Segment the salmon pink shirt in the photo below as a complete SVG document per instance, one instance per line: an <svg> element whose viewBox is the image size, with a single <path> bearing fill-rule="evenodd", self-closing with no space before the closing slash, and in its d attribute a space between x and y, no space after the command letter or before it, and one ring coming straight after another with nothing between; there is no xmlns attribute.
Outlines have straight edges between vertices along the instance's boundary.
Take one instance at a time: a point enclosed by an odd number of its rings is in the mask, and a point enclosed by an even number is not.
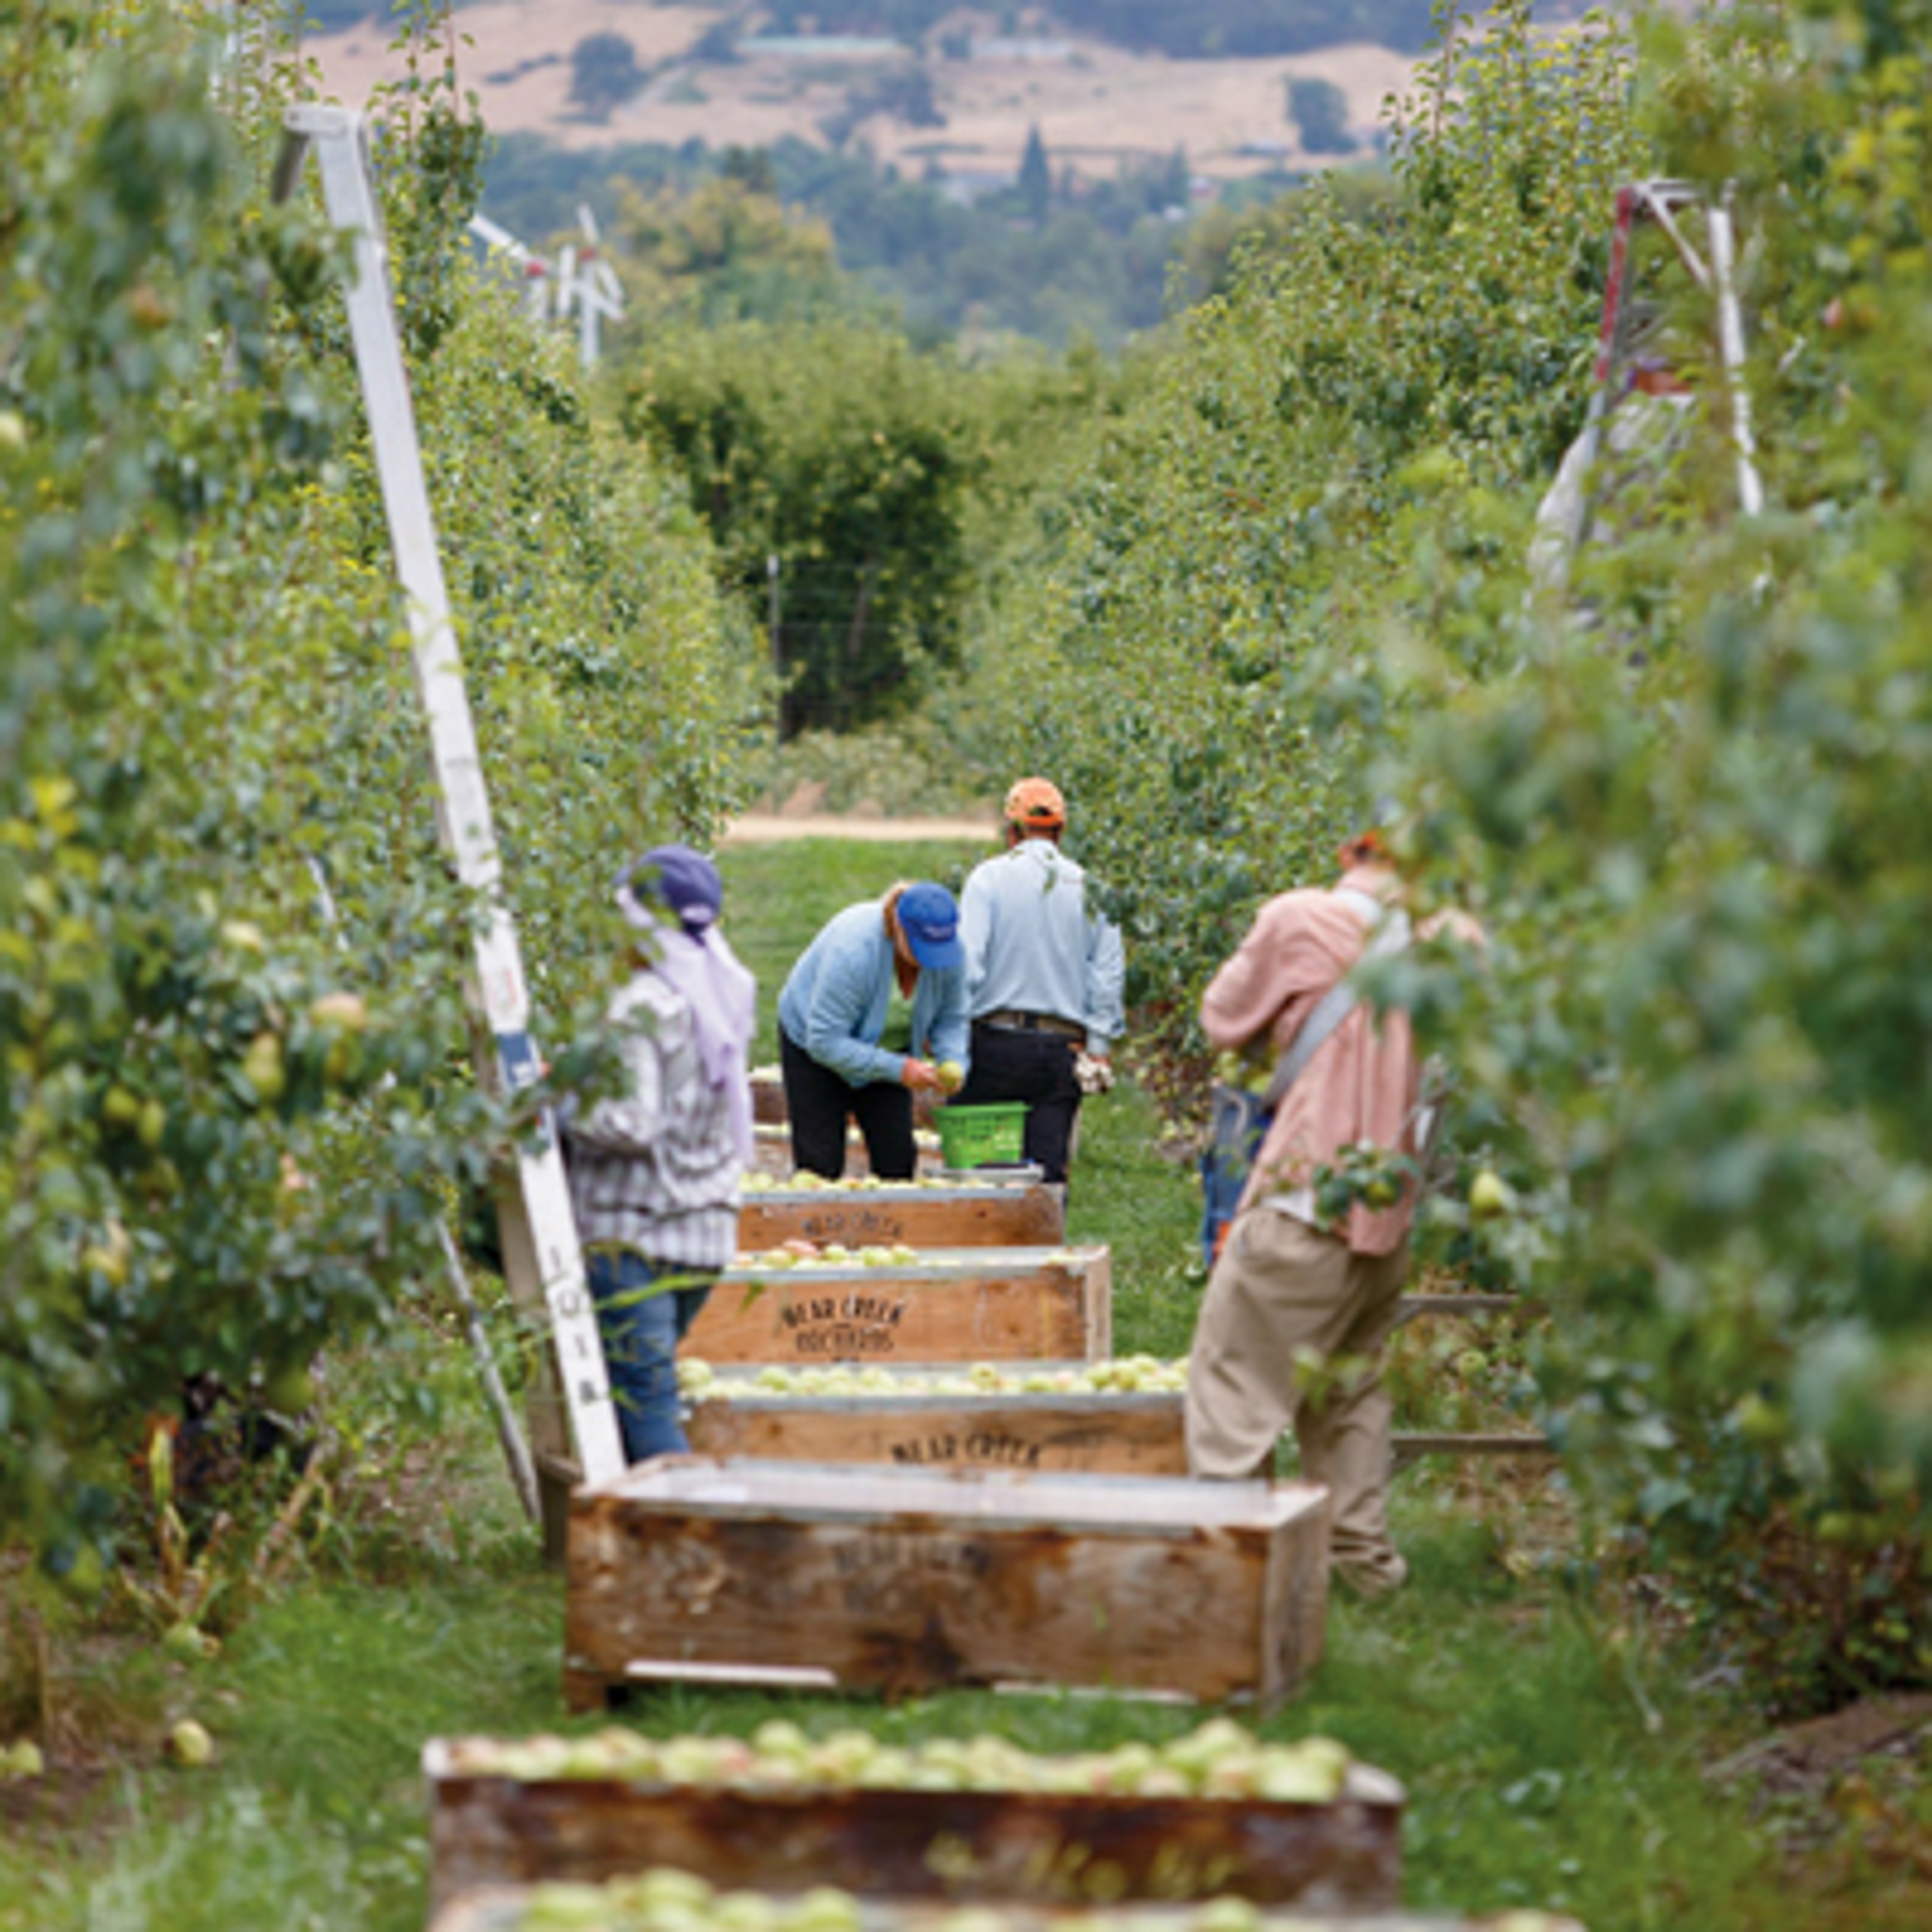
<svg viewBox="0 0 1932 1932"><path fill-rule="evenodd" d="M1419 1086L1418 1060L1408 1016L1393 1008L1378 1014L1366 999L1354 1006L1303 1070L1276 1112L1240 1204L1242 1210L1310 1184L1316 1168L1348 1144L1364 1142L1402 1153ZM1216 1048L1238 1050L1268 1036L1269 1065L1286 1049L1318 1001L1360 958L1371 931L1360 910L1330 890L1306 887L1279 895L1262 907L1238 951L1217 972L1202 997L1202 1022ZM1412 1183L1395 1206L1378 1211L1355 1205L1343 1234L1351 1250L1366 1256L1390 1254L1406 1240L1414 1214L1416 1190ZM1388 902L1396 886L1387 873L1357 868L1342 878L1342 886Z"/></svg>

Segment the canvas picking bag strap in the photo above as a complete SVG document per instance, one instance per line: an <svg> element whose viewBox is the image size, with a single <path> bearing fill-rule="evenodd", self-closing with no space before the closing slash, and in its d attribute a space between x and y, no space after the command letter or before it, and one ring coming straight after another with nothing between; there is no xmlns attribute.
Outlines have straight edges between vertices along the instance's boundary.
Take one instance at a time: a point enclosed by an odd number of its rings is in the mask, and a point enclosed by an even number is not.
<svg viewBox="0 0 1932 1932"><path fill-rule="evenodd" d="M1352 966L1318 1002L1280 1057L1266 1091L1259 1094L1231 1083L1216 1083L1211 1092L1208 1139L1201 1158L1204 1205L1201 1235L1204 1258L1210 1270L1236 1212L1261 1145L1276 1110L1296 1081L1359 1000ZM1412 932L1408 916L1400 908L1386 911L1380 902L1350 886L1335 890L1373 929L1372 937L1354 966L1397 953L1408 944Z"/></svg>
<svg viewBox="0 0 1932 1932"><path fill-rule="evenodd" d="M1357 967L1392 956L1407 947L1412 933L1408 914L1399 908L1384 914L1378 902L1350 887L1336 888L1336 896L1359 902L1371 908L1371 917L1376 921L1372 938L1356 962L1317 1003L1280 1058L1261 1104L1271 1115L1321 1048L1358 1002L1360 994L1351 982Z"/></svg>

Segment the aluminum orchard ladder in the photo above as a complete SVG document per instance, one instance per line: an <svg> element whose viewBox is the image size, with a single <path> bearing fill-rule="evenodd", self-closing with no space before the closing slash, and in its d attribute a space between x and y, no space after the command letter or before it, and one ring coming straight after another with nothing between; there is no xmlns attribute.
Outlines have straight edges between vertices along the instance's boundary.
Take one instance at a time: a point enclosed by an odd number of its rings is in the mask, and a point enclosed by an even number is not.
<svg viewBox="0 0 1932 1932"><path fill-rule="evenodd" d="M1715 302L1718 342L1736 462L1739 508L1748 517L1760 514L1765 505L1744 369L1745 352L1742 316L1736 286L1737 251L1732 191L1728 186L1714 199L1683 181L1654 180L1628 184L1617 191L1610 259L1588 409L1582 439L1586 495L1580 544L1588 536L1590 516L1589 478L1595 468L1607 418L1620 398L1634 358L1634 238L1640 225L1654 226L1666 237L1687 274ZM1683 227L1682 217L1699 212L1703 214L1708 260L1701 256Z"/></svg>
<svg viewBox="0 0 1932 1932"><path fill-rule="evenodd" d="M460 884L478 896L484 910L474 939L475 996L489 1040L478 1044L479 1074L510 1092L536 1082L540 1062L529 1031L529 998L514 922L501 892L501 866L432 516L387 268L387 254L362 117L340 106L304 104L289 110L272 190L278 202L293 194L311 150L317 160L328 220L352 241L352 280L344 292L357 368L398 574L405 597L417 687L429 729L440 839ZM578 1469L592 1483L618 1475L626 1466L602 1342L590 1297L554 1126L546 1115L537 1144L518 1146L514 1187L499 1196L507 1283L520 1307L547 1310ZM553 1470L563 1444L553 1414L544 1462Z"/></svg>

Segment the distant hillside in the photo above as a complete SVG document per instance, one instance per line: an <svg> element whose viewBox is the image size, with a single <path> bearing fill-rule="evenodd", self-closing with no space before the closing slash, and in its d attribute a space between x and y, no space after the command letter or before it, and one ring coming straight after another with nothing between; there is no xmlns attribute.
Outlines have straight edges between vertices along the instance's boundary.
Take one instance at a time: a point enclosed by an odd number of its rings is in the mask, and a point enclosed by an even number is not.
<svg viewBox="0 0 1932 1932"><path fill-rule="evenodd" d="M1431 22L1429 0L1055 0L1049 7L990 9L996 15L1019 15L1034 34L1064 29L1136 51L1156 51L1178 59L1270 56L1354 41L1369 41L1412 52L1425 44ZM820 33L886 35L912 44L949 28L964 10L953 0L778 0L764 10L771 32L796 32L809 21Z"/></svg>
<svg viewBox="0 0 1932 1932"><path fill-rule="evenodd" d="M1060 0L1046 7L968 8L952 0L772 0L772 4L719 7L720 16L746 34L884 36L914 48L945 33L1010 32L1012 22L1034 36L1067 31L1126 49L1184 59L1264 57L1363 40L1413 52L1425 43L1431 21L1429 0ZM400 11L398 0L304 0L304 13L324 32L338 32ZM489 0L458 0L464 10L478 10Z"/></svg>
<svg viewBox="0 0 1932 1932"><path fill-rule="evenodd" d="M867 151L878 163L970 199L1015 179L1035 130L1077 190L1184 155L1202 193L1371 151L1384 98L1408 82L1411 54L1361 39L1286 54L1174 58L1154 45L1131 49L1059 23L1076 9L1114 10L1116 29L1154 32L1161 16L1140 0L1067 0L1064 10L941 8L934 0L814 0L814 7L700 5L684 0L488 0L461 11L460 78L494 134L538 135L572 151L639 146L767 148L796 141L835 152ZM328 90L353 106L400 72L387 26L367 22L309 40ZM1310 0L1202 0L1168 9L1190 23L1188 44L1200 50L1219 17L1310 6ZM1312 94L1322 106L1318 123L1290 106ZM1328 14L1336 22L1354 18L1345 4ZM812 19L812 34L784 33Z"/></svg>

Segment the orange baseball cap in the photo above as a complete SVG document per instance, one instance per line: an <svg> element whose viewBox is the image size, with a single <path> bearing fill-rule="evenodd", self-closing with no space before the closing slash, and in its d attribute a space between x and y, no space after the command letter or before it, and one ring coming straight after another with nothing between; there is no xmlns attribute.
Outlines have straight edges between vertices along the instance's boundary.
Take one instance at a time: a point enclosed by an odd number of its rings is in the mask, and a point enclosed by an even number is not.
<svg viewBox="0 0 1932 1932"><path fill-rule="evenodd" d="M1008 821L1020 826L1049 829L1064 826L1066 814L1064 798L1056 787L1043 778L1031 777L1017 781L1010 789L1004 802L1004 816Z"/></svg>

